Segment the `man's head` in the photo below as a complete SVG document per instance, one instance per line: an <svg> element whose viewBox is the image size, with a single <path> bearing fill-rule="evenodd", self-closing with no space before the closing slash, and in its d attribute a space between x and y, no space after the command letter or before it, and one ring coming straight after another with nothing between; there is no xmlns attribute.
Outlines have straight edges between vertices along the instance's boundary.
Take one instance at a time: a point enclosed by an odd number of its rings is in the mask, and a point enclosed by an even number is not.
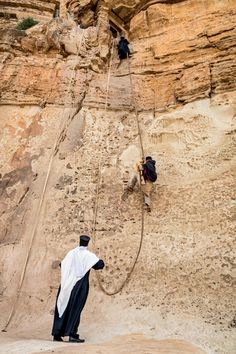
<svg viewBox="0 0 236 354"><path fill-rule="evenodd" d="M90 237L85 235L81 235L80 238L80 246L84 246L87 247L90 240Z"/></svg>
<svg viewBox="0 0 236 354"><path fill-rule="evenodd" d="M152 160L152 157L151 156L147 156L146 159L146 161L151 160Z"/></svg>

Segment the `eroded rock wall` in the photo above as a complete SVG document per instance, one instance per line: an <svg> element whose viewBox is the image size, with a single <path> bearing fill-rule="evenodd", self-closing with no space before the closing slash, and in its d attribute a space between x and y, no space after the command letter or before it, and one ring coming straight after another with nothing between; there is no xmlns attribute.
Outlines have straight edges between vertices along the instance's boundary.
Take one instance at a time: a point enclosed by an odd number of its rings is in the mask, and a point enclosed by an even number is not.
<svg viewBox="0 0 236 354"><path fill-rule="evenodd" d="M0 308L2 313L1 326L5 324L17 291L27 255L31 251L19 299L9 329L25 334L30 322L38 321L37 333L49 334L56 291L59 281L58 263L69 249L77 245L80 233L94 233L94 212L97 212L96 229L92 246L106 262L106 268L101 275L101 281L108 293L114 291L122 285L135 260L141 236L141 197L138 189L124 202L121 198L124 187L132 174L134 164L140 156L140 146L134 105L137 109L145 153L156 158L159 176L153 192L153 212L144 216L143 243L139 259L130 281L118 295L109 298L100 291L95 276L91 278L91 296L83 318L81 329L90 339L101 340L120 334L142 331L154 337L179 337L187 339L211 351L221 353L234 351L233 327L234 321L234 258L233 251L235 196L235 61L235 1L173 2L155 4L138 13L131 21L129 37L133 54L129 66L126 60L118 67L117 53L108 29L108 6L100 8L96 25L81 30L73 21L57 19L45 24L40 24L25 32L11 31L1 32L1 120L1 261ZM96 320L101 325L101 332L97 327Z"/></svg>
<svg viewBox="0 0 236 354"><path fill-rule="evenodd" d="M38 20L47 20L52 18L55 11L57 4L59 7L60 0L11 0L5 1L7 0L0 0L0 12L1 16L5 17L21 19L23 18L32 17Z"/></svg>

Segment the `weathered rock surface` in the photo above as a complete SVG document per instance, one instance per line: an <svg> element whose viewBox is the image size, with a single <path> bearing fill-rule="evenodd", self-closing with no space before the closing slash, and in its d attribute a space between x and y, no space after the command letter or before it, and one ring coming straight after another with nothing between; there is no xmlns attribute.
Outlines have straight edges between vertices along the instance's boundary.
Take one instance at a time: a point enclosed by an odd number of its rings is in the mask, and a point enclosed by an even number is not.
<svg viewBox="0 0 236 354"><path fill-rule="evenodd" d="M56 5L59 4L60 0L4 0L0 0L0 15L7 17L20 19L30 17L40 20L47 20L53 17L56 7Z"/></svg>
<svg viewBox="0 0 236 354"><path fill-rule="evenodd" d="M81 326L81 334L96 342L132 332L142 332L155 338L182 338L199 346L210 353L233 353L235 348L234 332L234 290L235 282L233 245L235 220L236 85L235 80L235 1L195 1L157 1L144 4L140 1L100 2L94 11L96 23L87 22L84 30L71 20L54 19L25 31L17 31L11 26L0 31L0 94L1 174L0 271L2 276L0 286L0 298L1 326L5 324L15 298L27 255L29 258L19 298L9 329L16 334L26 336L27 331L36 333L43 338L49 334L56 291L59 281L59 270L56 266L68 250L76 245L80 233L94 234L94 214L97 209L96 228L92 246L106 262L106 269L100 273L100 281L108 292L114 292L123 284L136 258L141 236L141 198L138 188L125 203L120 197L140 154L140 146L134 105L137 109L145 153L153 155L157 161L159 176L153 192L153 212L144 216L144 234L140 256L130 280L118 295L108 297L102 293L94 274L91 279L91 293ZM129 6L126 21L131 18L129 38L133 55L129 63L124 60L118 68L117 52L109 30L109 4L121 15ZM81 20L97 1L80 1Z"/></svg>

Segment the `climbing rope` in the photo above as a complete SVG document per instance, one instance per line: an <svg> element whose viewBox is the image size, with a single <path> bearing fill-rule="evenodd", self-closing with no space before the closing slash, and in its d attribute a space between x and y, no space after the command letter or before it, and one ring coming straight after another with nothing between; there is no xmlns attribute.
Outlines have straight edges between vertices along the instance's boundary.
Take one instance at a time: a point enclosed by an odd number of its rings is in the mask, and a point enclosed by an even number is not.
<svg viewBox="0 0 236 354"><path fill-rule="evenodd" d="M111 72L112 64L113 55L114 47L115 42L113 38L112 43L111 54L109 62L108 76L107 81L106 91L105 108L105 112L107 111L108 99L110 83Z"/></svg>
<svg viewBox="0 0 236 354"><path fill-rule="evenodd" d="M101 278L99 272L96 272L96 275L99 287L102 292L108 296L112 296L117 294L121 292L125 286L129 281L137 263L142 247L143 240L144 234L144 213L143 198L143 194L141 191L142 197L141 220L141 228L139 245L133 264L126 277L124 281L116 291L110 292L103 286ZM96 241L96 229L98 209L98 201L101 183L101 159L98 166L98 179L95 199L94 214L92 232L92 238L95 249L96 247L95 245ZM130 65L130 61L127 55L128 62L130 82L132 99L135 112L136 121L139 138L140 146L142 154L142 158L144 158L144 152L141 131L138 116L138 112L136 104L134 95L132 79ZM110 76L110 72L108 72L108 78L107 82L108 82L106 99L105 108L105 113L107 108L107 100L109 88Z"/></svg>
<svg viewBox="0 0 236 354"><path fill-rule="evenodd" d="M44 201L49 179L54 158L56 154L63 132L70 117L70 114L68 118L63 125L63 119L59 127L58 133L56 136L48 166L43 188L39 202L36 214L35 223L33 228L28 250L24 263L18 287L16 294L9 316L5 325L1 332L6 332L7 329L14 315L19 298L25 277L28 264L30 257L38 226L42 207ZM79 56L80 51L84 35L84 30L82 34L79 46L78 46L76 55ZM70 95L73 78L73 74L69 84L69 89L67 90L67 94ZM73 68L73 72L76 74L75 70L76 66L76 62ZM63 113L66 112L64 108Z"/></svg>
<svg viewBox="0 0 236 354"><path fill-rule="evenodd" d="M124 287L129 281L133 272L139 257L142 247L144 231L144 212L143 203L142 201L141 217L141 232L138 250L134 261L133 264L124 281L118 289L112 292L107 291L103 285L100 277L99 272L96 272L96 276L98 281L99 286L102 292L109 296L112 296L117 294L121 292ZM94 216L92 232L92 237L93 243L95 246L96 238L96 228L97 220L98 204L98 200L101 181L101 170L99 170L99 175L96 193L95 205ZM143 194L142 196L142 200L143 200Z"/></svg>
<svg viewBox="0 0 236 354"><path fill-rule="evenodd" d="M133 86L131 71L130 60L128 54L127 56L129 72L130 82L131 92L131 96L133 101L133 105L135 110L135 114L137 127L139 139L142 155L142 159L144 159L144 149L143 147L142 136L139 121L138 114L137 105L136 105L134 93Z"/></svg>

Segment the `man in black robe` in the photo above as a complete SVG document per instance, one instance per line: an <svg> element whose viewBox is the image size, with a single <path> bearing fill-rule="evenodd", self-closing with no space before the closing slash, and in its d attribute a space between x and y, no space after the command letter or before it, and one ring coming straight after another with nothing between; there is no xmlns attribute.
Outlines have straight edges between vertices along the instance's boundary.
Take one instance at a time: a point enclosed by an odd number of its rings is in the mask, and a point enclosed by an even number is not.
<svg viewBox="0 0 236 354"><path fill-rule="evenodd" d="M120 60L125 59L126 59L126 58L131 56L130 50L128 44L129 46L129 43L127 39L125 37L121 36L121 37L118 44L118 53Z"/></svg>
<svg viewBox="0 0 236 354"><path fill-rule="evenodd" d="M99 260L94 253L87 250L87 246L91 237L83 235L80 238L80 246L70 251L66 256L61 263L61 284L58 291L55 309L53 327L52 329L53 341L63 341L62 337L69 336L69 342L81 343L85 341L79 338L77 331L80 321L80 316L86 302L89 290L89 275L91 268L96 270L103 269L104 265L103 260Z"/></svg>

